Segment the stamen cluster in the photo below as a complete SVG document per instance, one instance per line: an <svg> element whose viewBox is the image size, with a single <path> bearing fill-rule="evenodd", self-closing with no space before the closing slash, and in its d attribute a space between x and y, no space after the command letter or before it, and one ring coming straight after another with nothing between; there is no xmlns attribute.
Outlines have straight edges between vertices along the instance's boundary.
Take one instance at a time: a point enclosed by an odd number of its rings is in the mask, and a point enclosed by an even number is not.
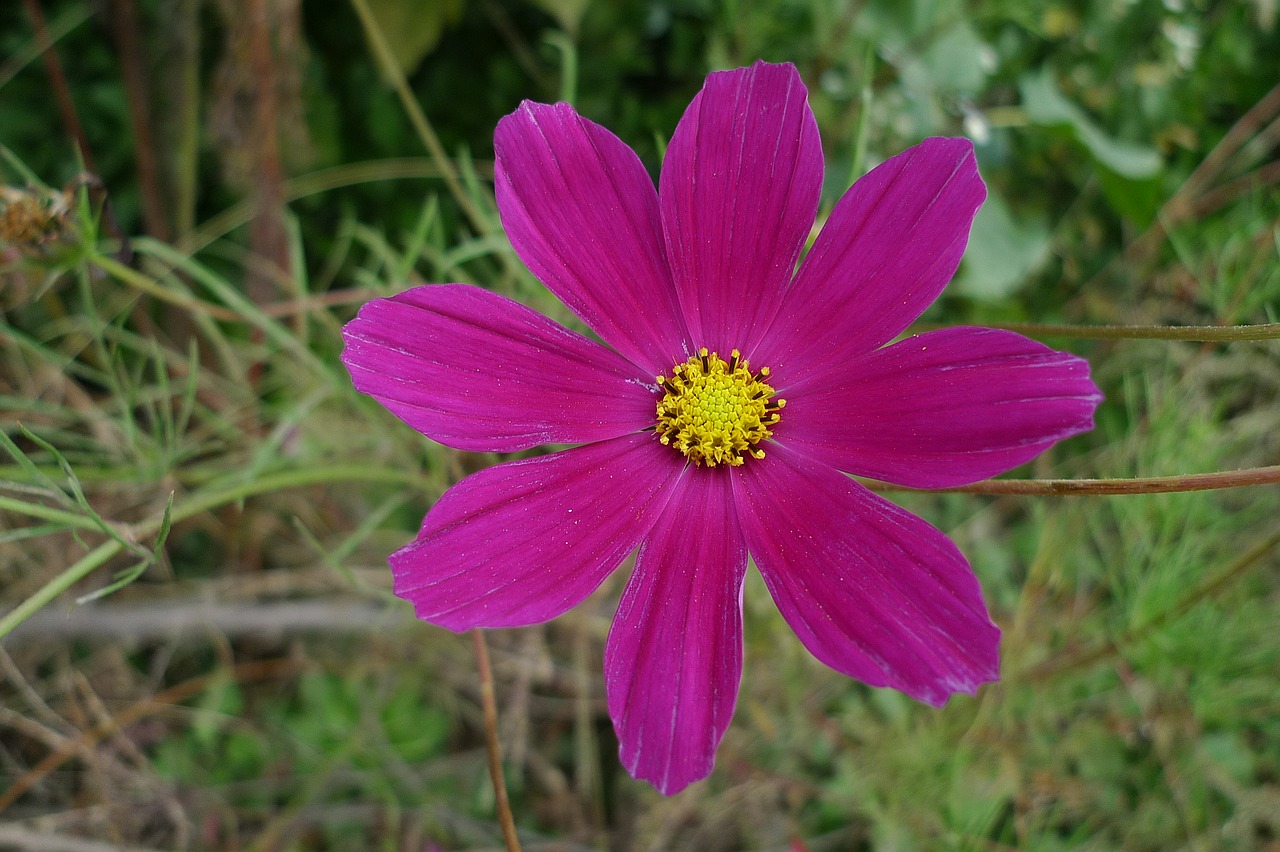
<svg viewBox="0 0 1280 852"><path fill-rule="evenodd" d="M786 400L772 400L776 390L765 381L771 371L766 367L753 374L748 361L734 348L728 361L702 347L699 354L674 367L671 378L660 375L656 379L665 392L657 407L657 433L662 444L674 447L698 466L743 465L746 454L761 459L766 453L756 445L773 434L770 427L778 422Z"/></svg>

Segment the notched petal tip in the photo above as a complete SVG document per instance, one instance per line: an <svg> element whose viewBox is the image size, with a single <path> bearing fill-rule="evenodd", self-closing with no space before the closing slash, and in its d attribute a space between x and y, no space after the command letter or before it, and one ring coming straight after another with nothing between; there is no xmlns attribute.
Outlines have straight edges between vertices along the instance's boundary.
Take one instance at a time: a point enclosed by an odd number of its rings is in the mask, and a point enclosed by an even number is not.
<svg viewBox="0 0 1280 852"><path fill-rule="evenodd" d="M431 508L415 541L391 557L396 595L412 603L419 619L459 632L478 627L515 627L551 620L584 600L645 536L666 503L681 468L664 453L657 453L651 435L633 435L537 457L510 462L475 473L453 487Z"/></svg>
<svg viewBox="0 0 1280 852"><path fill-rule="evenodd" d="M954 543L926 522L876 495L834 470L780 444L770 450L770 464L753 466L735 478L735 495L750 550L781 613L811 653L827 666L873 686L893 688L932 705L941 707L955 692L974 693L980 685L998 678L999 630L989 617L976 576Z"/></svg>
<svg viewBox="0 0 1280 852"><path fill-rule="evenodd" d="M711 773L716 751L733 715L742 671L743 647L741 599L748 555L734 510L729 480L715 471L687 469L674 495L640 551L611 628L605 650L605 677L608 708L619 738L619 760L632 776L650 783L665 795L671 795Z"/></svg>
<svg viewBox="0 0 1280 852"><path fill-rule="evenodd" d="M514 249L535 276L618 352L650 372L668 368L672 351L678 351L685 335L663 247L657 194L651 178L634 152L610 131L578 114L568 103L544 104L527 101L500 121L495 132L495 191L499 217Z"/></svg>
<svg viewBox="0 0 1280 852"><path fill-rule="evenodd" d="M636 382L642 374L618 354L505 297L471 285L435 284L412 288L389 298L372 300L343 328L344 348L341 358L358 390L373 397L410 426L438 442L465 450L512 451L550 442L575 443L608 439L644 428L652 422L652 399Z"/></svg>
<svg viewBox="0 0 1280 852"><path fill-rule="evenodd" d="M986 197L986 186L979 175L972 143L965 138L931 137L880 164L854 183L835 206L803 263L758 356L793 376L824 369L871 352L897 336L936 299L953 276L963 256L974 217Z"/></svg>
<svg viewBox="0 0 1280 852"><path fill-rule="evenodd" d="M659 190L666 249L685 322L693 344L724 352L736 346L749 351L766 331L793 276L795 265L815 219L821 191L823 159L818 130L803 82L794 66L759 62L749 67L712 73L685 112L671 138L662 167Z"/></svg>
<svg viewBox="0 0 1280 852"><path fill-rule="evenodd" d="M969 636L970 667L963 671L941 678L927 688L914 691L895 684L889 684L914 698L935 707L943 707L956 695L976 696L983 685L1000 681L1000 653L999 646L1002 635L1000 628L988 616L986 630L977 631Z"/></svg>

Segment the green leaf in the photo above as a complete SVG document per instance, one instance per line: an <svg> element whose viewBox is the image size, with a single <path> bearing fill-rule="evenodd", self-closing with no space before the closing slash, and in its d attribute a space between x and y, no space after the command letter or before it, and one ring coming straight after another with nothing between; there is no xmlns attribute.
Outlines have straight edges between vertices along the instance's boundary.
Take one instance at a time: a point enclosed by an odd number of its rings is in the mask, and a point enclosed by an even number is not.
<svg viewBox="0 0 1280 852"><path fill-rule="evenodd" d="M419 0L367 0L369 9L376 20L400 70L407 75L412 73L423 59L437 46L446 27L459 21L464 7L463 0L440 0L424 3Z"/></svg>
<svg viewBox="0 0 1280 852"><path fill-rule="evenodd" d="M1153 147L1113 139L1104 132L1077 106L1062 94L1046 67L1038 72L1024 77L1020 83L1020 90L1027 118L1033 124L1049 127L1064 126L1070 129L1079 143L1084 146L1096 161L1122 177L1137 180L1154 176L1162 166L1162 158Z"/></svg>
<svg viewBox="0 0 1280 852"><path fill-rule="evenodd" d="M590 4L590 0L529 0L532 4L542 9L555 18L557 22L563 30L573 36L577 34L582 17Z"/></svg>
<svg viewBox="0 0 1280 852"><path fill-rule="evenodd" d="M908 61L902 69L902 78L911 90L922 92L945 91L979 92L986 83L993 63L986 58L993 55L991 49L966 21L961 21L934 40L916 57Z"/></svg>
<svg viewBox="0 0 1280 852"><path fill-rule="evenodd" d="M1142 180L1132 180L1121 176L1106 168L1101 168L1097 174L1104 194L1114 210L1138 225L1143 226L1149 225L1154 219L1166 197L1163 182L1158 174Z"/></svg>
<svg viewBox="0 0 1280 852"><path fill-rule="evenodd" d="M1161 202L1159 177L1163 161L1158 151L1150 146L1117 140L1107 134L1081 109L1063 95L1046 67L1037 72L1026 76L1019 83L1026 116L1031 123L1039 126L1065 129L1089 154L1099 169L1099 178L1108 201L1121 214L1140 223L1149 222Z"/></svg>
<svg viewBox="0 0 1280 852"><path fill-rule="evenodd" d="M1050 244L1050 231L1042 220L1032 216L1021 216L1016 220L1001 197L992 191L975 218L961 271L954 285L958 292L976 299L993 301L1004 299L1022 287L1048 256Z"/></svg>

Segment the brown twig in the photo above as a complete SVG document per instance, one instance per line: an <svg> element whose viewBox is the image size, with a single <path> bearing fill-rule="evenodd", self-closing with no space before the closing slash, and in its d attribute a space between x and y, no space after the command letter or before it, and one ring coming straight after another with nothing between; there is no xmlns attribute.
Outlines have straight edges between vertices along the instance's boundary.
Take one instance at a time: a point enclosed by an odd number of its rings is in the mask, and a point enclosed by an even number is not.
<svg viewBox="0 0 1280 852"><path fill-rule="evenodd" d="M171 235L160 185L159 173L148 105L151 99L149 81L142 55L139 18L135 0L112 0L112 22L135 145L134 156L145 224L148 234L162 241L168 241Z"/></svg>
<svg viewBox="0 0 1280 852"><path fill-rule="evenodd" d="M1223 171L1233 156L1243 148L1251 137L1280 114L1280 85L1278 85L1246 112L1228 131L1181 186L1162 206L1157 216L1148 229L1100 271L1099 275L1122 258L1135 261L1148 257L1159 247L1171 229L1195 214L1205 195L1209 193L1209 186Z"/></svg>
<svg viewBox="0 0 1280 852"><path fill-rule="evenodd" d="M141 642L170 640L180 636L201 636L211 632L231 637L273 637L301 633L367 633L384 629L398 617L395 609L383 604L340 598L326 598L248 603L199 600L163 600L146 603L94 603L78 607L68 613L47 611L38 614L13 631L4 641L13 645L43 641L64 642L79 638L135 645ZM5 658L0 655L0 670Z"/></svg>
<svg viewBox="0 0 1280 852"><path fill-rule="evenodd" d="M113 718L104 721L75 737L69 738L66 744L49 754L28 771L0 796L0 813L8 808L29 789L82 750L153 713L165 710L204 691L218 678L226 676L226 671L221 670L187 680L127 707ZM296 660L284 658L246 663L231 667L230 676L240 682L261 680L295 672L303 665Z"/></svg>
<svg viewBox="0 0 1280 852"><path fill-rule="evenodd" d="M42 54L42 58L62 122L77 148L85 168L92 173L97 173L87 139L81 126L66 77L49 35L39 0L23 0Z"/></svg>
<svg viewBox="0 0 1280 852"><path fill-rule="evenodd" d="M118 852L122 847L118 844L97 841L70 835L53 833L47 830L28 829L18 825L6 824L0 826L0 846L32 852ZM129 848L135 852L160 852L150 847L135 846L131 844Z"/></svg>
<svg viewBox="0 0 1280 852"><path fill-rule="evenodd" d="M1219 175L1233 156L1244 147L1252 136L1274 120L1280 112L1280 85L1277 85L1244 114L1230 129L1199 165L1177 193L1166 205L1167 210L1188 198L1200 195L1214 178Z"/></svg>
<svg viewBox="0 0 1280 852"><path fill-rule="evenodd" d="M1266 164L1251 172L1234 179L1202 194L1195 202L1193 216L1203 217L1215 212L1235 200L1252 192L1280 183L1280 161Z"/></svg>
<svg viewBox="0 0 1280 852"><path fill-rule="evenodd" d="M254 82L254 137L257 143L254 159L256 168L254 184L257 209L251 226L250 241L253 253L268 264L268 268L259 271L250 266L249 295L258 305L269 301L276 288L273 283L273 273L287 280L289 276L289 259L283 221L283 172L280 158L277 110L275 61L272 53L271 26L266 0L246 0L249 35L249 49Z"/></svg>
<svg viewBox="0 0 1280 852"><path fill-rule="evenodd" d="M482 629L472 630L480 685L489 769L495 794L495 805L505 844L508 852L520 852L520 843L517 835L504 780L500 745L498 739L498 723L493 678L487 644Z"/></svg>

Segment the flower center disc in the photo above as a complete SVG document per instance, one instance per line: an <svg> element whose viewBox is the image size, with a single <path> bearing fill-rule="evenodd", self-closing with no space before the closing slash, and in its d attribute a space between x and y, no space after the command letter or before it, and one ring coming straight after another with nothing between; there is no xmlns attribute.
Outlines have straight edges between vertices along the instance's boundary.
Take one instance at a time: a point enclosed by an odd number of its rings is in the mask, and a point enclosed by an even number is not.
<svg viewBox="0 0 1280 852"><path fill-rule="evenodd" d="M747 454L760 459L766 454L755 445L772 435L771 427L778 422L786 400L773 400L776 390L765 382L771 371L766 367L753 374L748 363L735 348L728 362L703 347L699 354L674 367L670 378L660 375L656 379L665 392L657 407L657 433L662 444L673 447L697 465L742 465Z"/></svg>

